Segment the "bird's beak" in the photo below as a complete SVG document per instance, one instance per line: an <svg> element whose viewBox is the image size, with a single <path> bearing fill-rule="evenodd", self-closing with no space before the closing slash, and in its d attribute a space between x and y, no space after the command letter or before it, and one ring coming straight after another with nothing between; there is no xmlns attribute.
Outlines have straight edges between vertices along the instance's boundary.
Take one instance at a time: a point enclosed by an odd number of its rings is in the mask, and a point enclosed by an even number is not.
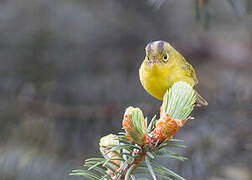
<svg viewBox="0 0 252 180"><path fill-rule="evenodd" d="M149 62L150 64L154 64L159 61L156 59L152 59L154 60L150 60Z"/></svg>

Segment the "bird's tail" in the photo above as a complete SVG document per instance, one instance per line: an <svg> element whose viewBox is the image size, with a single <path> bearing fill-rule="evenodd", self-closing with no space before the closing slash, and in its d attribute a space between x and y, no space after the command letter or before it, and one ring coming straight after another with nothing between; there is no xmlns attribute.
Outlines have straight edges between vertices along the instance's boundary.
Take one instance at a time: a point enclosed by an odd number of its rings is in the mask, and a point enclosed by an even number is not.
<svg viewBox="0 0 252 180"><path fill-rule="evenodd" d="M199 106L207 106L208 104L208 103L202 96L201 97L197 91L195 91L197 99L196 100L196 105Z"/></svg>

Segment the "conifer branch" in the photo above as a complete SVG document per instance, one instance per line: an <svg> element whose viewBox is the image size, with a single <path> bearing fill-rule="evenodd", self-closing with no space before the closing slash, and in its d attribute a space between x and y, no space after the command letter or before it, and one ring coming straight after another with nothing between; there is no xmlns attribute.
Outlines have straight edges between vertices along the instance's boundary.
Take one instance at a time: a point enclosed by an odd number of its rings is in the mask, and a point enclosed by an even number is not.
<svg viewBox="0 0 252 180"><path fill-rule="evenodd" d="M185 146L176 143L182 142L184 140L172 139L174 134L184 125L189 118L189 116L193 109L196 101L196 97L195 92L191 86L185 82L180 81L175 83L165 94L163 102L160 111L160 117L157 121L154 116L147 127L147 120L139 108L130 107L126 109L122 125L125 131L114 135L110 134L101 138L100 143L100 150L103 157L101 158L91 158L86 160L84 166L88 169L84 170L73 170L70 175L75 175L82 176L88 179L110 180L131 179L135 179L134 174L139 174L138 170L148 170L153 180L156 180L158 176L168 179L174 179L184 180L184 178L164 166L154 160L158 157L165 157L182 161L186 160L186 158L181 156L176 152L168 148L171 147L184 148ZM146 165L142 165L144 161Z"/></svg>

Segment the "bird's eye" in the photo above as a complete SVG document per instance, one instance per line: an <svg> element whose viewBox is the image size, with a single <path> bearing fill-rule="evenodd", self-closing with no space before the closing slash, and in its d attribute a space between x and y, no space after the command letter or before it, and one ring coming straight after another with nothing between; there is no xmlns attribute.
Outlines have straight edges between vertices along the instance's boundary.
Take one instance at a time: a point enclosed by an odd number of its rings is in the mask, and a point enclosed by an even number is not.
<svg viewBox="0 0 252 180"><path fill-rule="evenodd" d="M147 61L150 62L150 59L147 55Z"/></svg>
<svg viewBox="0 0 252 180"><path fill-rule="evenodd" d="M164 62L167 62L169 57L169 55L167 53L163 58Z"/></svg>

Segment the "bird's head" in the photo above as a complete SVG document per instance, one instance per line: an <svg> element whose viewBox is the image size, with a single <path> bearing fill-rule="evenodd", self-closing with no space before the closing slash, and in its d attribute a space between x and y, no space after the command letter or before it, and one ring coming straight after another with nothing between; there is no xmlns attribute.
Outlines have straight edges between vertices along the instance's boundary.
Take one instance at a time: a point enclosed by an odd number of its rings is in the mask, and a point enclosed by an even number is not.
<svg viewBox="0 0 252 180"><path fill-rule="evenodd" d="M160 41L155 41L148 44L145 49L146 51L146 59L149 64L161 63L165 63L169 62L172 48L170 44L168 42L159 40Z"/></svg>

